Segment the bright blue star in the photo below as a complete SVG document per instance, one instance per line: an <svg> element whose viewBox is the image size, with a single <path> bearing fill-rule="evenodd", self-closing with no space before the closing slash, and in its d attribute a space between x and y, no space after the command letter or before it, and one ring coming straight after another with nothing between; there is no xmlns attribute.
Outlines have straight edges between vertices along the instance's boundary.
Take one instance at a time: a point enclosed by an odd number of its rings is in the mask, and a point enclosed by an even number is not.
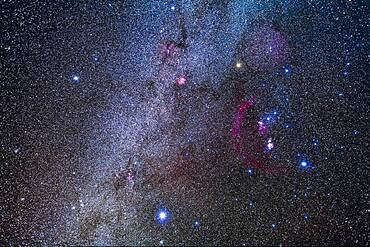
<svg viewBox="0 0 370 247"><path fill-rule="evenodd" d="M315 167L311 162L306 159L303 159L299 161L299 169L303 170L304 171L310 171L314 169L315 169Z"/></svg>
<svg viewBox="0 0 370 247"><path fill-rule="evenodd" d="M308 165L307 161L302 161L301 160L300 165L302 168L306 168Z"/></svg>
<svg viewBox="0 0 370 247"><path fill-rule="evenodd" d="M290 66L286 65L288 66L286 66L283 68L284 72L284 74L288 76L291 75L292 70L291 70Z"/></svg>
<svg viewBox="0 0 370 247"><path fill-rule="evenodd" d="M265 124L268 125L274 124L279 117L279 113L278 111L274 111L269 113L268 112L265 116L264 115L260 121Z"/></svg>
<svg viewBox="0 0 370 247"><path fill-rule="evenodd" d="M313 145L315 146L319 146L319 141L317 139L313 139Z"/></svg>
<svg viewBox="0 0 370 247"><path fill-rule="evenodd" d="M95 54L92 56L92 58L96 63L99 59L99 56Z"/></svg>
<svg viewBox="0 0 370 247"><path fill-rule="evenodd" d="M266 53L272 53L273 49L271 45L269 46L268 47Z"/></svg>
<svg viewBox="0 0 370 247"><path fill-rule="evenodd" d="M274 230L277 226L277 224L273 223L272 226L272 227Z"/></svg>
<svg viewBox="0 0 370 247"><path fill-rule="evenodd" d="M199 220L195 220L194 222L194 226L195 228L199 228L201 224Z"/></svg>
<svg viewBox="0 0 370 247"><path fill-rule="evenodd" d="M249 168L248 170L247 168L247 172L249 176L252 176L253 174L253 169Z"/></svg>
<svg viewBox="0 0 370 247"><path fill-rule="evenodd" d="M308 214L304 214L304 218L305 220L309 220L309 215Z"/></svg>
<svg viewBox="0 0 370 247"><path fill-rule="evenodd" d="M80 80L80 76L76 75L75 74L72 78L73 81L75 82L79 82Z"/></svg>
<svg viewBox="0 0 370 247"><path fill-rule="evenodd" d="M165 208L161 208L157 211L156 218L157 222L160 224L166 224L170 219L170 212Z"/></svg>

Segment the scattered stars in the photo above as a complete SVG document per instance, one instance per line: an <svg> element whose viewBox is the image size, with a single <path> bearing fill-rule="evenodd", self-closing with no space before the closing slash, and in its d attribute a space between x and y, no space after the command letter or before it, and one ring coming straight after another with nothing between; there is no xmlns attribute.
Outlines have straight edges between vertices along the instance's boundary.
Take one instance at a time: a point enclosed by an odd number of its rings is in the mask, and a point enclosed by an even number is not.
<svg viewBox="0 0 370 247"><path fill-rule="evenodd" d="M319 141L317 139L313 139L313 145L315 146L319 146Z"/></svg>
<svg viewBox="0 0 370 247"><path fill-rule="evenodd" d="M191 246L300 244L333 245L337 243L366 245L369 207L365 202L368 196L366 172L369 106L366 102L368 80L366 72L370 57L366 44L370 24L365 1L307 1L288 1L289 5L266 1L174 1L133 1L128 4L110 0L93 3L28 0L26 5L13 1L4 1L2 49L4 53L1 86L2 102L0 156L4 160L0 172L3 182L0 186L4 203L0 207L4 225L0 231L4 245L44 245L61 242L65 245L187 245ZM317 173L309 173L318 167Z"/></svg>
<svg viewBox="0 0 370 247"><path fill-rule="evenodd" d="M99 56L95 54L92 56L93 61L98 62L99 60Z"/></svg>
<svg viewBox="0 0 370 247"><path fill-rule="evenodd" d="M279 113L278 111L275 111L265 114L259 122L259 126L268 125L273 125L279 118Z"/></svg>
<svg viewBox="0 0 370 247"><path fill-rule="evenodd" d="M274 148L274 145L272 141L272 138L268 138L267 145L267 150L270 151Z"/></svg>
<svg viewBox="0 0 370 247"><path fill-rule="evenodd" d="M270 44L267 48L266 54L267 52L268 54L273 52L273 48Z"/></svg>
<svg viewBox="0 0 370 247"><path fill-rule="evenodd" d="M269 142L267 145L268 150L272 150L274 146L273 143Z"/></svg>
<svg viewBox="0 0 370 247"><path fill-rule="evenodd" d="M263 122L262 121L258 121L258 130L261 135L262 135L266 134L268 130L268 126Z"/></svg>
<svg viewBox="0 0 370 247"><path fill-rule="evenodd" d="M179 50L179 49L174 41L167 41L160 43L160 51L162 59L166 61L170 61L178 54Z"/></svg>

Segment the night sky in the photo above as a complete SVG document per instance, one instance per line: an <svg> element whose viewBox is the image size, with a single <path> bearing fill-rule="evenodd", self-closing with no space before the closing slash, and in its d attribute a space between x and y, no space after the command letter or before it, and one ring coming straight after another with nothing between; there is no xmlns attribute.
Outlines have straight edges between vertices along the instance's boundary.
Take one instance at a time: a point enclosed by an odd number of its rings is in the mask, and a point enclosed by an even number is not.
<svg viewBox="0 0 370 247"><path fill-rule="evenodd" d="M159 245L370 245L369 153L370 101L370 2L366 0L175 0L37 1L1 0L0 71L0 192L0 245Z"/></svg>

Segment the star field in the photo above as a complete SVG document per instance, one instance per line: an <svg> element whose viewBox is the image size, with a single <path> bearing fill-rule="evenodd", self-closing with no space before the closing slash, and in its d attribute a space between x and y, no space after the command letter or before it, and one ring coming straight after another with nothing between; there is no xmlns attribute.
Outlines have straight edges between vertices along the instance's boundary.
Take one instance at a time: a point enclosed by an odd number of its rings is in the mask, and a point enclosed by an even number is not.
<svg viewBox="0 0 370 247"><path fill-rule="evenodd" d="M201 0L149 1L20 1L2 0L0 4L2 30L1 34L0 126L1 184L0 245L54 245L205 246L226 245L230 246L369 245L369 124L370 6L366 0L301 0L236 0L214 1Z"/></svg>

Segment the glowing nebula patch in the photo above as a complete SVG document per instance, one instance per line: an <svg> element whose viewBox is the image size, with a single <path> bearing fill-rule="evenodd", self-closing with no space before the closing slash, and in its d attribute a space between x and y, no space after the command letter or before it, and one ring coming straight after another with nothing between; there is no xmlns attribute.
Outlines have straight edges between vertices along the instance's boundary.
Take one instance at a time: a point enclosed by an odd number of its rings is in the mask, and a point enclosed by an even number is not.
<svg viewBox="0 0 370 247"><path fill-rule="evenodd" d="M185 77L182 76L177 79L177 84L181 86L186 84L187 81Z"/></svg>
<svg viewBox="0 0 370 247"><path fill-rule="evenodd" d="M245 121L246 111L254 107L255 98L251 98L253 99L243 101L243 102L239 107L232 126L231 133L233 147L243 160L246 167L255 168L267 173L276 175L290 171L289 167L282 165L278 165L270 166L266 164L270 158L264 152L266 145L264 142L260 142L261 137L263 138L267 131L268 126L263 124L259 120L255 125L257 130L249 129L243 129L243 125ZM245 144L245 135L255 132L253 138L253 143ZM267 144L267 150L269 151L273 149L274 145L272 142L272 139L268 139Z"/></svg>
<svg viewBox="0 0 370 247"><path fill-rule="evenodd" d="M242 56L242 59L251 69L261 71L268 71L273 70L277 68L284 63L288 55L288 43L284 35L279 31L275 28L270 26L257 26L244 34L240 44Z"/></svg>

